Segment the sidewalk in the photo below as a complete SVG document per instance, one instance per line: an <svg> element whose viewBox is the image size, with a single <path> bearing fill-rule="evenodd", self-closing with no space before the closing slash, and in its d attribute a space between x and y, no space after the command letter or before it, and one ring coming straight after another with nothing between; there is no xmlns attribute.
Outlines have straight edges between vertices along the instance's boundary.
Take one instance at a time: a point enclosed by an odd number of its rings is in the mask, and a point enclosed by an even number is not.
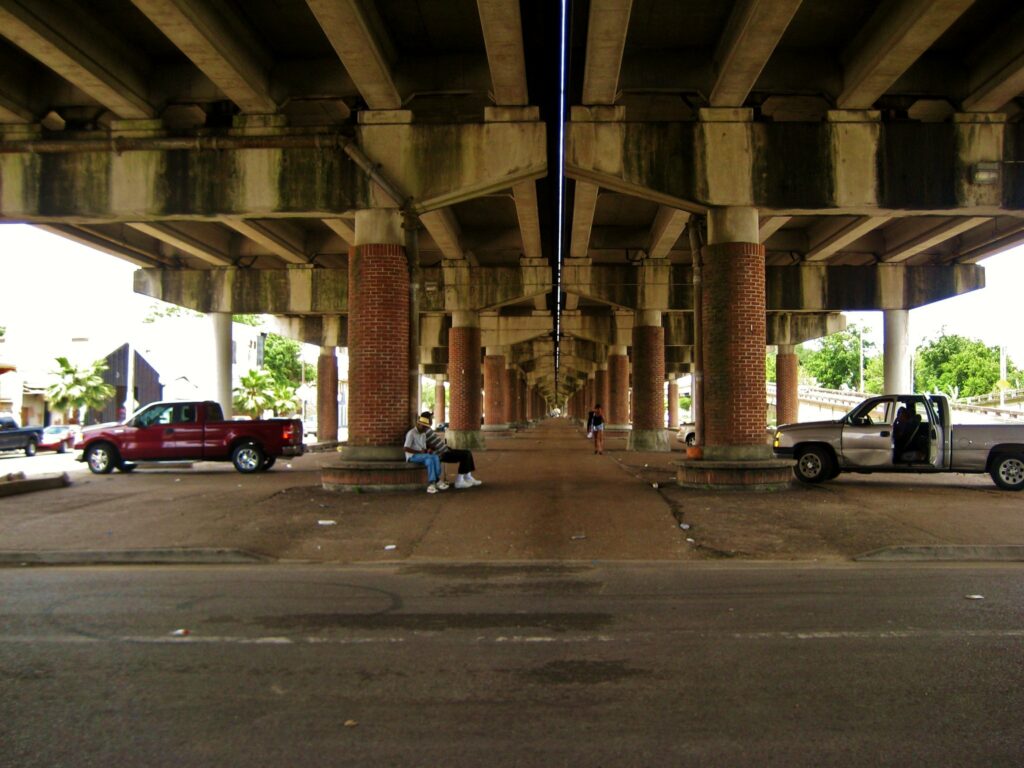
<svg viewBox="0 0 1024 768"><path fill-rule="evenodd" d="M1024 545L1024 495L997 491L986 476L844 476L821 487L798 486L775 494L693 491L674 486L675 462L683 455L626 453L624 436L609 435L604 456L596 456L581 430L561 419L519 433L487 434L488 450L476 454L481 487L440 493L344 494L325 492L319 485L319 468L337 459L334 453L316 453L278 464L270 473L244 477L225 464L198 464L192 469L140 470L130 475L74 475L72 487L0 499L0 551L116 551L183 548L238 549L277 559L346 562L413 560L699 560L720 558L842 560L883 547L903 545Z"/></svg>

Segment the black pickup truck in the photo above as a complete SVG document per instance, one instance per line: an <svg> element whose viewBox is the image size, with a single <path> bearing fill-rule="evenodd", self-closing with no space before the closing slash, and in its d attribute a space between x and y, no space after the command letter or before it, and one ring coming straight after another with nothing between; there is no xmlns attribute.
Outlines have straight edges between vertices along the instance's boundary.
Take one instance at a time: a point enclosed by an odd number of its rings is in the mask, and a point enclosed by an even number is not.
<svg viewBox="0 0 1024 768"><path fill-rule="evenodd" d="M34 456L43 435L43 427L27 427L21 428L11 416L0 416L0 451L24 450L26 456Z"/></svg>

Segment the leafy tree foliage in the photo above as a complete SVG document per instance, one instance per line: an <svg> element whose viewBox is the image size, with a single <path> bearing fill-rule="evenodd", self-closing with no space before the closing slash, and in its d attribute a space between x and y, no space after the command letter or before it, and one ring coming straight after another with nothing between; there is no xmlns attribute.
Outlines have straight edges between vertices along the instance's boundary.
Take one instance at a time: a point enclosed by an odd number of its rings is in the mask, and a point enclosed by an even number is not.
<svg viewBox="0 0 1024 768"><path fill-rule="evenodd" d="M275 382L270 372L264 369L253 369L241 377L240 386L235 389L233 401L235 411L253 418L260 418L264 412L272 408L275 400Z"/></svg>
<svg viewBox="0 0 1024 768"><path fill-rule="evenodd" d="M232 316L232 322L255 327L259 327L261 324L260 316L255 314L236 314Z"/></svg>
<svg viewBox="0 0 1024 768"><path fill-rule="evenodd" d="M148 313L142 322L149 324L155 323L158 319L180 317L201 317L202 313L197 312L191 309L177 305L163 302L155 302L150 305Z"/></svg>
<svg viewBox="0 0 1024 768"><path fill-rule="evenodd" d="M51 373L57 377L56 381L47 387L46 396L52 408L63 413L71 423L78 423L82 412L86 409L99 410L115 395L114 387L103 381L102 374L107 368L105 361L98 360L89 365L79 367L74 365L65 357L59 357L55 359L59 368Z"/></svg>
<svg viewBox="0 0 1024 768"><path fill-rule="evenodd" d="M915 360L915 383L919 392L942 392L954 398L982 395L995 391L1000 372L1000 349L995 346L988 346L979 340L942 332L917 349ZM1022 384L1022 373L1007 359L1007 378L1011 386L1018 387Z"/></svg>
<svg viewBox="0 0 1024 768"><path fill-rule="evenodd" d="M301 361L301 346L299 342L272 333L267 335L264 348L264 366L271 375L275 382L295 387L299 386L303 380L303 368L305 368L305 381L310 384L316 381L316 368Z"/></svg>
<svg viewBox="0 0 1024 768"><path fill-rule="evenodd" d="M295 414L300 411L302 406L300 398L298 398L295 388L285 384L276 383L274 387L273 392L273 401L271 407L276 416L290 416Z"/></svg>
<svg viewBox="0 0 1024 768"><path fill-rule="evenodd" d="M883 356L879 354L872 357L866 360L864 377L865 391L872 394L882 394L884 387L884 360Z"/></svg>
<svg viewBox="0 0 1024 768"><path fill-rule="evenodd" d="M858 328L854 325L841 332L829 335L822 340L820 348L809 353L802 361L805 370L823 387L837 389L844 387L856 389L859 385L860 338ZM865 359L869 358L869 352L874 349L874 344L865 338L863 345Z"/></svg>

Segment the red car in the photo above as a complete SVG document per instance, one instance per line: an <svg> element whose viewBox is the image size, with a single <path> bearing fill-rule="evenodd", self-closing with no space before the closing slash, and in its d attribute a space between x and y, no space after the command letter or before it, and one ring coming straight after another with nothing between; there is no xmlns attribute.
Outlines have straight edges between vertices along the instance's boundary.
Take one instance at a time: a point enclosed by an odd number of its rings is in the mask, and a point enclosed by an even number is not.
<svg viewBox="0 0 1024 768"><path fill-rule="evenodd" d="M75 425L66 425L62 424L48 426L43 431L42 437L36 446L38 451L55 451L59 453L65 453L73 448L78 437L79 428Z"/></svg>
<svg viewBox="0 0 1024 768"><path fill-rule="evenodd" d="M282 419L231 421L224 419L221 406L213 401L197 402L159 402L145 406L123 423L85 428L75 447L83 451L79 460L85 461L94 474L106 474L117 468L124 472L135 470L136 462L183 461L231 461L240 473L264 472L272 467L278 456L297 456L304 452L301 421L297 419Z"/></svg>

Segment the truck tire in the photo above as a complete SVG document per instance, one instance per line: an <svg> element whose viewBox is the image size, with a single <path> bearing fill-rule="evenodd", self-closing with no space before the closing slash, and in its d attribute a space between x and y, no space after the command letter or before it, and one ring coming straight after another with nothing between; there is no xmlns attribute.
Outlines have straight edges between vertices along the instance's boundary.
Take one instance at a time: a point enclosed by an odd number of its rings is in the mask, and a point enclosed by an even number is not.
<svg viewBox="0 0 1024 768"><path fill-rule="evenodd" d="M120 472L125 473L131 473L137 468L137 464L132 462L128 462L121 460L118 464L117 468Z"/></svg>
<svg viewBox="0 0 1024 768"><path fill-rule="evenodd" d="M111 444L103 442L90 445L85 451L84 457L90 471L95 474L109 474L115 467L119 461L116 450Z"/></svg>
<svg viewBox="0 0 1024 768"><path fill-rule="evenodd" d="M25 455L29 457L35 456L37 452L37 442L33 439L29 439L24 449Z"/></svg>
<svg viewBox="0 0 1024 768"><path fill-rule="evenodd" d="M240 444L233 450L231 459L234 466L238 472L247 474L260 471L263 467L266 458L261 448L254 443L249 442Z"/></svg>
<svg viewBox="0 0 1024 768"><path fill-rule="evenodd" d="M274 465L276 461L276 457L272 456L267 456L264 460L260 471L269 471Z"/></svg>
<svg viewBox="0 0 1024 768"><path fill-rule="evenodd" d="M1024 454L1016 453L998 455L991 461L990 474L995 484L1003 490L1018 491L1024 489Z"/></svg>
<svg viewBox="0 0 1024 768"><path fill-rule="evenodd" d="M800 481L811 484L816 484L832 478L835 467L835 462L831 454L826 448L819 446L810 446L800 450L797 456L797 462L794 468L794 474Z"/></svg>

